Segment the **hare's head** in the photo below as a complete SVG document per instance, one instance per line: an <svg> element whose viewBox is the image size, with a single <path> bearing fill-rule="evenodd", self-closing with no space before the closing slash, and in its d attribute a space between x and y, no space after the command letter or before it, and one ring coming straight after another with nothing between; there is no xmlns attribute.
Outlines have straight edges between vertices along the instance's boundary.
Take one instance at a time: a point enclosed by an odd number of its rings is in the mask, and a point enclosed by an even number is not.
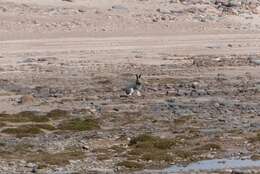
<svg viewBox="0 0 260 174"><path fill-rule="evenodd" d="M141 80L140 82L141 74L137 75L139 74L136 74L136 85L141 85Z"/></svg>

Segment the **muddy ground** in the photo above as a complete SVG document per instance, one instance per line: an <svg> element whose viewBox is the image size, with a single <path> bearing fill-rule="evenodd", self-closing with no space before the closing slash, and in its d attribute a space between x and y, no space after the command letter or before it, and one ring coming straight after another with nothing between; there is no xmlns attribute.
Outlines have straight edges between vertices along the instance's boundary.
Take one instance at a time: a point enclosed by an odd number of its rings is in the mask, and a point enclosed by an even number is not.
<svg viewBox="0 0 260 174"><path fill-rule="evenodd" d="M0 173L128 173L162 173L164 169L174 164L188 164L192 162L206 159L237 158L250 158L254 160L260 160L260 62L259 1L255 1L232 5L220 1L216 2L196 1L129 1L117 0L100 3L92 1L26 1L6 0L0 3L1 23L0 34ZM123 89L135 79L135 74L142 74L142 85L141 96L134 95L127 97ZM203 173L259 173L258 168L212 171Z"/></svg>

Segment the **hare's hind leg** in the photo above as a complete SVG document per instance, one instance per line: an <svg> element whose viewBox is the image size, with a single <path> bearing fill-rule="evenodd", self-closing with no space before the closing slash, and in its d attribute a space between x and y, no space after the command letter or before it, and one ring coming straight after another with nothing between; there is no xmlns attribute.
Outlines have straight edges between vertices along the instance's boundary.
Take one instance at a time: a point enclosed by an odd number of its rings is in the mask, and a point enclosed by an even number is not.
<svg viewBox="0 0 260 174"><path fill-rule="evenodd" d="M137 91L136 90L137 96L141 96L141 92L138 90Z"/></svg>
<svg viewBox="0 0 260 174"><path fill-rule="evenodd" d="M131 88L128 94L128 96L130 96L134 93L134 89L132 88Z"/></svg>

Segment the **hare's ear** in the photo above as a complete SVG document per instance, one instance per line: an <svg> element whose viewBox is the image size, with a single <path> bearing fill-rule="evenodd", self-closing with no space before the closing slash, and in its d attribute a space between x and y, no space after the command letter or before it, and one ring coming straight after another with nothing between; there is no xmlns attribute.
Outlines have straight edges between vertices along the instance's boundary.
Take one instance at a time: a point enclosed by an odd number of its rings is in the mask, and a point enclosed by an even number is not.
<svg viewBox="0 0 260 174"><path fill-rule="evenodd" d="M139 74L139 78L141 78L141 74Z"/></svg>
<svg viewBox="0 0 260 174"><path fill-rule="evenodd" d="M139 79L139 76L140 75L136 74L136 79Z"/></svg>

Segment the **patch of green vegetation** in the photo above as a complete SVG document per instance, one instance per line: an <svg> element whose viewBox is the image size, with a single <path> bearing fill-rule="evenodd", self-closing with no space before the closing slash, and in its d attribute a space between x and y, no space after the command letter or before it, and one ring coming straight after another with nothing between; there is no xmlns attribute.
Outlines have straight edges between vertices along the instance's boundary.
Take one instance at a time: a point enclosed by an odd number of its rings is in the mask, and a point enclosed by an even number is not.
<svg viewBox="0 0 260 174"><path fill-rule="evenodd" d="M131 151L129 152L130 158L131 159L137 158L140 159L147 161L151 160L154 161L164 161L169 162L173 160L173 158L169 153L171 148L175 145L179 143L180 142L173 139L168 139L164 138L156 137L146 134L142 134L134 138L129 142L129 146L131 147Z"/></svg>
<svg viewBox="0 0 260 174"><path fill-rule="evenodd" d="M14 154L18 154L20 155L25 154L29 152L30 154L32 147L33 149L33 145L26 143L20 143L16 144L13 148L12 146L12 151Z"/></svg>
<svg viewBox="0 0 260 174"><path fill-rule="evenodd" d="M126 160L128 161L124 161L117 164L119 166L123 166L129 169L135 170L139 170L144 168L144 165L140 163L138 163L134 161Z"/></svg>
<svg viewBox="0 0 260 174"><path fill-rule="evenodd" d="M67 164L69 164L69 160L79 160L84 158L85 157L83 152L81 151L64 151L66 152L61 152L52 154L47 152L39 152L39 153L32 156L28 156L28 161L33 162L37 162L41 164L45 164L54 165L63 166Z"/></svg>
<svg viewBox="0 0 260 174"><path fill-rule="evenodd" d="M173 152L176 153L174 154L184 159L188 159L189 158L193 155L191 151L183 150L180 150Z"/></svg>
<svg viewBox="0 0 260 174"><path fill-rule="evenodd" d="M12 159L23 158L24 155L30 153L31 153L31 151L33 147L33 145L26 143L19 143L15 144L11 144L7 145L8 144L3 144L3 145L2 149L0 145L0 154L2 158L7 159Z"/></svg>
<svg viewBox="0 0 260 174"><path fill-rule="evenodd" d="M18 138L24 137L33 136L37 134L43 133L43 131L39 128L34 126L30 126L24 125L25 126L21 126L16 128L7 128L3 130L2 129L2 133L10 134L14 135Z"/></svg>
<svg viewBox="0 0 260 174"><path fill-rule="evenodd" d="M68 111L58 109L54 109L56 110L53 110L48 113L47 112L47 116L48 118L56 120L57 119L61 119L69 116L70 115Z"/></svg>
<svg viewBox="0 0 260 174"><path fill-rule="evenodd" d="M53 131L51 130L56 130L56 129L53 125L49 124L35 124L30 126L34 127L32 126L37 127L39 127L37 128Z"/></svg>
<svg viewBox="0 0 260 174"><path fill-rule="evenodd" d="M46 116L42 116L38 115L34 112L28 111L24 111L16 114L0 114L0 121L15 122L48 122L49 120Z"/></svg>
<svg viewBox="0 0 260 174"><path fill-rule="evenodd" d="M177 117L174 121L174 124L178 126L179 124L179 126L182 125L183 125L193 117L191 116L183 116L178 118Z"/></svg>
<svg viewBox="0 0 260 174"><path fill-rule="evenodd" d="M49 153L41 149L37 150L38 151L32 150L36 148L32 145L27 143L17 143L19 144L9 146L2 151L0 147L0 154L2 158L7 159L21 159L25 160L29 162L33 162L38 164L39 168L45 168L49 165L56 165L63 166L70 163L68 162L71 160L79 160L84 158L85 156L83 152L79 150L71 149L73 150L64 150L63 152L55 153Z"/></svg>
<svg viewBox="0 0 260 174"><path fill-rule="evenodd" d="M129 143L130 147L132 145L134 145L140 142L145 142L152 141L153 142L156 138L150 135L146 134L141 134L143 135L140 135L131 139Z"/></svg>
<svg viewBox="0 0 260 174"><path fill-rule="evenodd" d="M180 142L173 139L163 139L159 137L155 137L150 135L144 134L142 134L130 140L129 145L131 146L135 145L135 147L140 148L148 148L146 147L161 149L168 149L172 146Z"/></svg>
<svg viewBox="0 0 260 174"><path fill-rule="evenodd" d="M6 127L6 124L2 122L0 122L0 128L4 127L5 125Z"/></svg>
<svg viewBox="0 0 260 174"><path fill-rule="evenodd" d="M39 164L37 166L38 169L43 169L48 167L48 165L43 163Z"/></svg>
<svg viewBox="0 0 260 174"><path fill-rule="evenodd" d="M4 142L0 142L0 146L3 146L1 147L6 146L6 143Z"/></svg>
<svg viewBox="0 0 260 174"><path fill-rule="evenodd" d="M260 160L260 154L255 154L251 156L251 159L254 160Z"/></svg>
<svg viewBox="0 0 260 174"><path fill-rule="evenodd" d="M57 129L53 126L49 124L26 124L28 125L24 125L14 128L7 128L1 131L3 132L3 133L15 135L17 137L22 138L20 137L25 137L32 136L38 134L43 133L42 129L47 130L55 130Z"/></svg>
<svg viewBox="0 0 260 174"><path fill-rule="evenodd" d="M109 149L107 148L95 148L97 149L93 149L92 152L95 153L108 153L109 151Z"/></svg>
<svg viewBox="0 0 260 174"><path fill-rule="evenodd" d="M12 153L13 152L8 151L4 148L0 148L0 154L1 158L5 158L9 157Z"/></svg>
<svg viewBox="0 0 260 174"><path fill-rule="evenodd" d="M260 142L260 133L259 131L256 135L249 138L248 139L250 143L259 142Z"/></svg>
<svg viewBox="0 0 260 174"><path fill-rule="evenodd" d="M67 120L61 123L58 127L58 128L62 130L79 131L93 130L101 128L100 127L98 121L93 119L80 119L79 118L75 119Z"/></svg>
<svg viewBox="0 0 260 174"><path fill-rule="evenodd" d="M200 157L201 156L197 156L195 155L200 155L200 153L195 151L188 150L178 149L179 150L175 150L174 153L176 156L180 158L185 160L186 161L192 162L193 161L198 161Z"/></svg>
<svg viewBox="0 0 260 174"><path fill-rule="evenodd" d="M107 154L97 154L97 160L102 161L110 159L111 156Z"/></svg>

